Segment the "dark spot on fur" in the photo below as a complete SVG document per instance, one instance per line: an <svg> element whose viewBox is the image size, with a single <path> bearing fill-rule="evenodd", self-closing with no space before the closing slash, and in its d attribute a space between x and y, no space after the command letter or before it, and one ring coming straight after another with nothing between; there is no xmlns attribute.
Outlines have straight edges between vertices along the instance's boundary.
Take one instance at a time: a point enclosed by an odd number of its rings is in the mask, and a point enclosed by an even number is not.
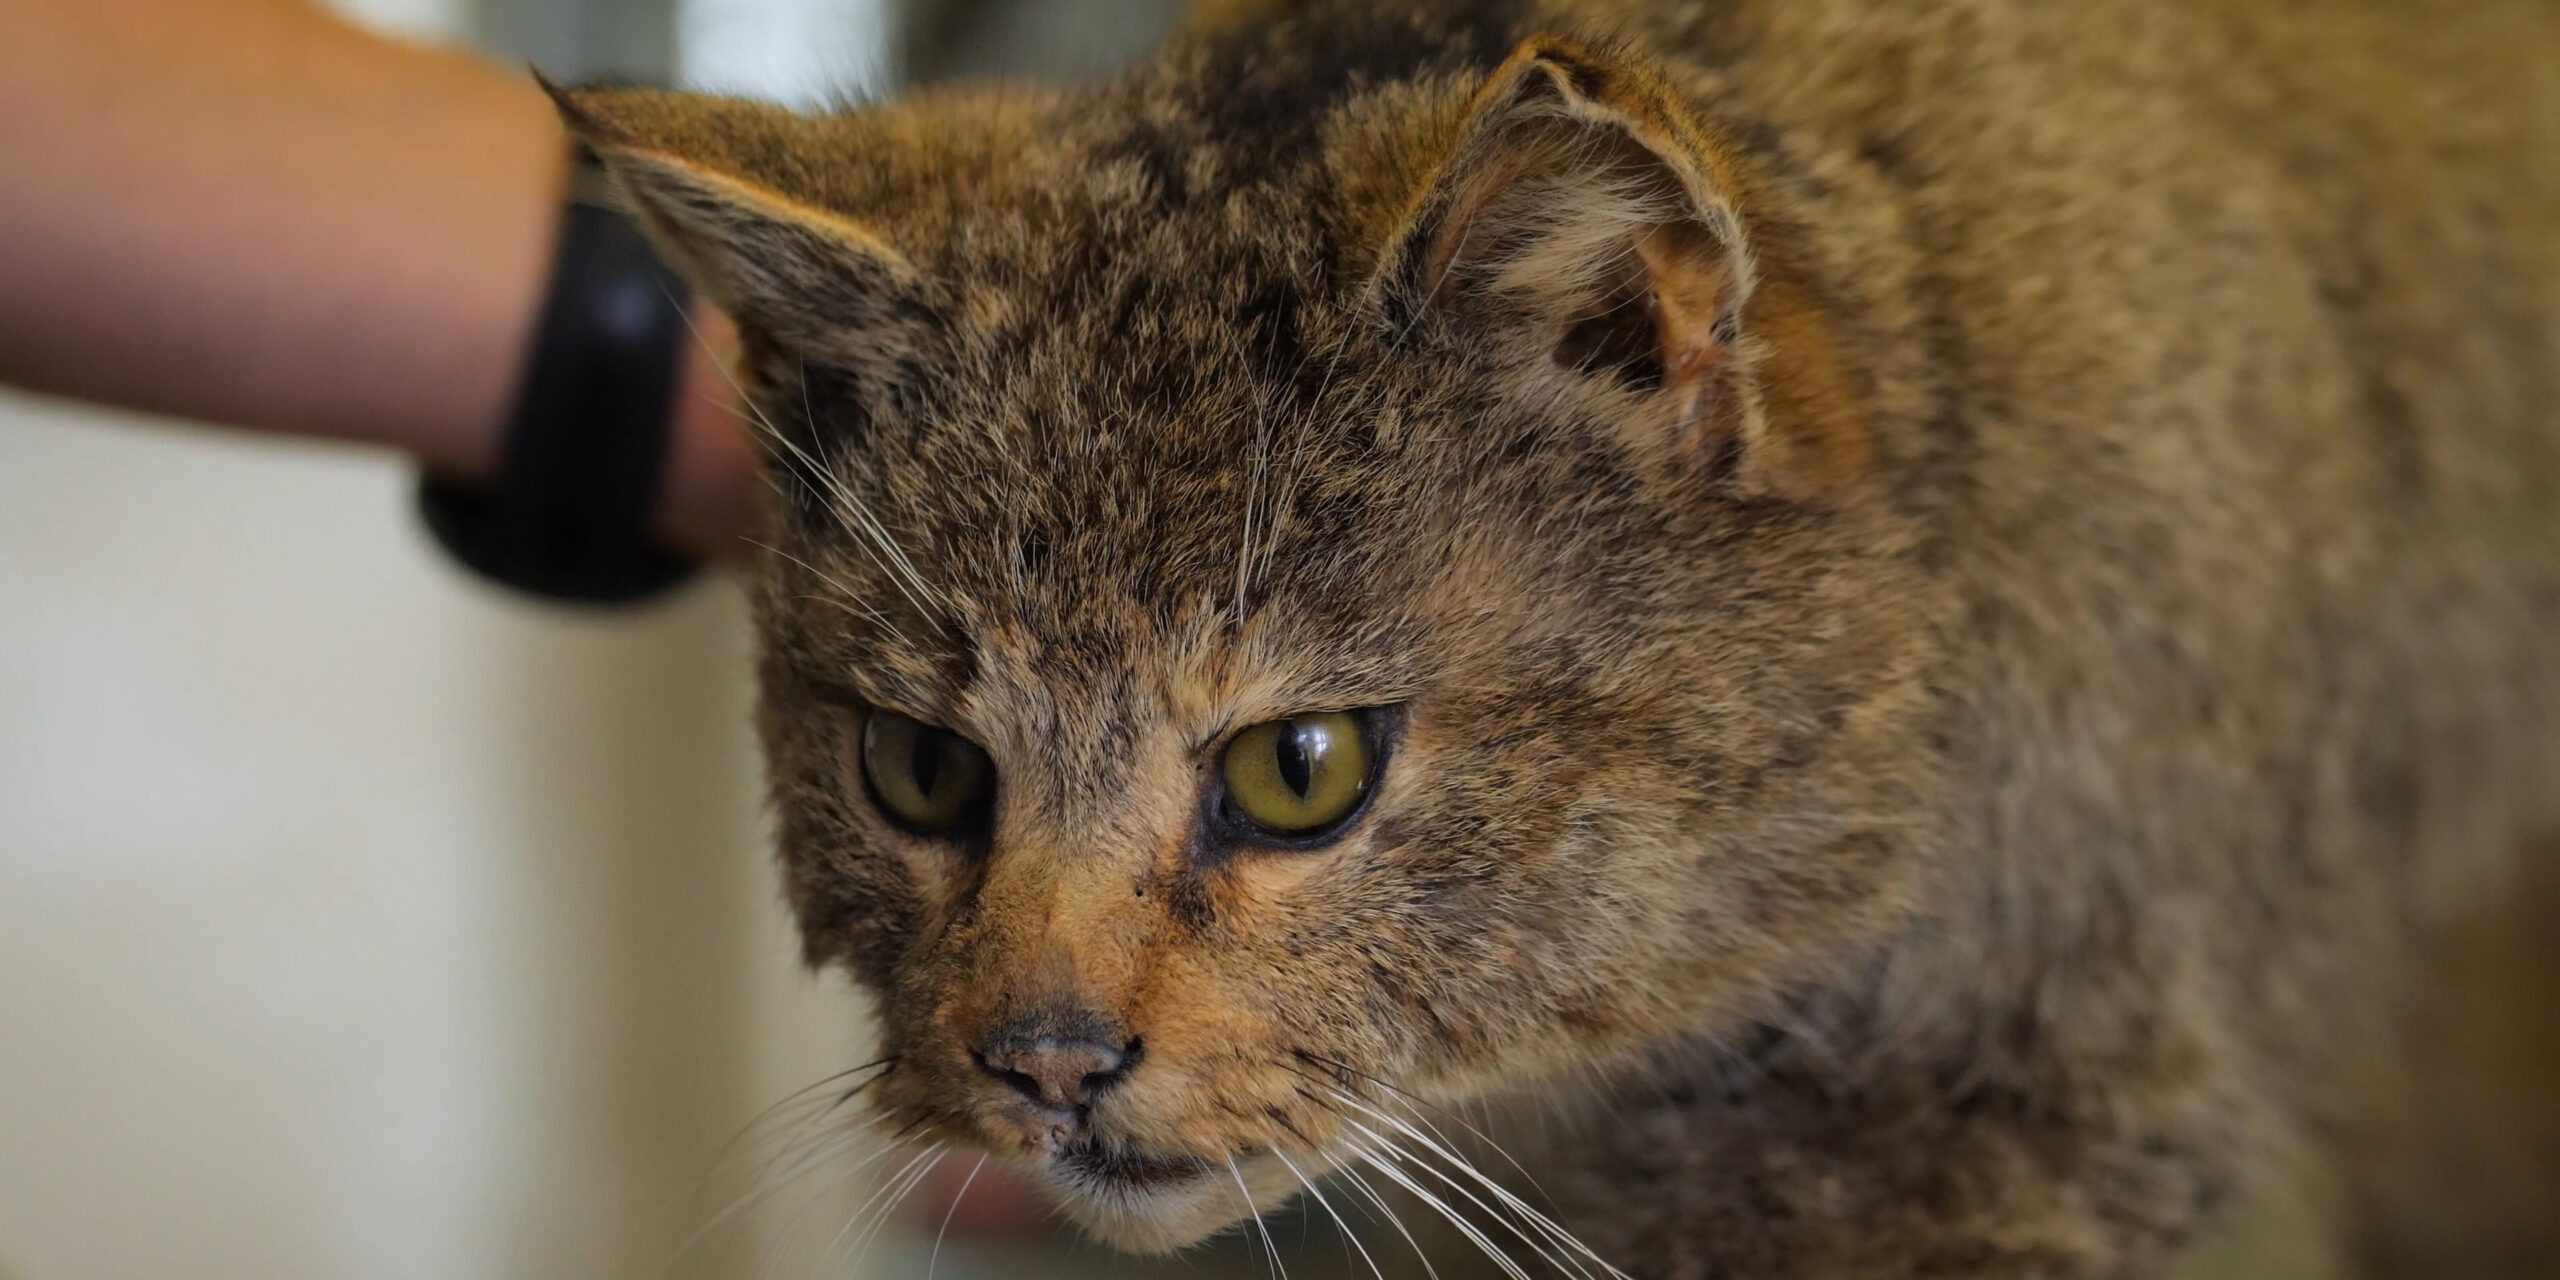
<svg viewBox="0 0 2560 1280"><path fill-rule="evenodd" d="M1168 914L1175 924L1194 935L1208 932L1216 923L1215 905L1206 872L1196 868L1190 868L1172 878L1166 901Z"/></svg>

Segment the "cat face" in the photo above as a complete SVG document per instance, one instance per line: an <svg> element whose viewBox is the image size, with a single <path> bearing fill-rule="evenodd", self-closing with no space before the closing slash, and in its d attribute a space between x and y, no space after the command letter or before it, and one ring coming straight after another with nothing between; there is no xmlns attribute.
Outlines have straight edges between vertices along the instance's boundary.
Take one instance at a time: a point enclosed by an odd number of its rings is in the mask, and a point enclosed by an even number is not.
<svg viewBox="0 0 2560 1280"><path fill-rule="evenodd" d="M1783 256L1745 246L1738 165L1645 74L1536 39L1490 73L1423 70L1255 125L1209 119L1186 62L1078 97L957 95L813 120L739 103L602 92L563 98L571 123L606 153L640 217L747 334L746 376L782 499L757 584L767 746L788 885L813 962L845 964L879 995L891 1069L869 1094L901 1135L995 1153L1039 1174L1093 1233L1134 1248L1179 1246L1295 1193L1304 1179L1418 1139L1416 1109L1615 1064L1746 1015L1751 1001L1893 915L1920 863L1900 835L1917 802L1921 614L1891 588L1908 542L1872 488L1855 400Z"/></svg>

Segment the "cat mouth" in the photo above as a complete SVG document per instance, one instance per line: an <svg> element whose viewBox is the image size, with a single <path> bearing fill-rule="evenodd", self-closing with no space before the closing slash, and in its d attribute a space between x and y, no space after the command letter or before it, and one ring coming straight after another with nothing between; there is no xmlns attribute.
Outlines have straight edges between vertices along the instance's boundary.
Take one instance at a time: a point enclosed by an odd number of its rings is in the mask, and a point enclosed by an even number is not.
<svg viewBox="0 0 2560 1280"><path fill-rule="evenodd" d="M1149 1155L1085 1138L1061 1148L1053 1159L1056 1170L1070 1180L1090 1189L1122 1192L1167 1190L1195 1183L1207 1177L1215 1165L1198 1157Z"/></svg>

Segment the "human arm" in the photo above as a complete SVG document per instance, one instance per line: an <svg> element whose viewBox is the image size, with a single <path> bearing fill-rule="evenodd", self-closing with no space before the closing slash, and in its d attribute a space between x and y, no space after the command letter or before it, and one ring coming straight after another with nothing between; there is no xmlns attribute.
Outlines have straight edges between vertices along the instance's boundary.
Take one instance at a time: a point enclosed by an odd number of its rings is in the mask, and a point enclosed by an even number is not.
<svg viewBox="0 0 2560 1280"><path fill-rule="evenodd" d="M563 178L563 145L552 107L529 79L462 54L381 39L291 0L19 0L0 40L0 382L210 422L394 446L438 474L474 481L490 475L546 277ZM702 557L728 553L751 518L755 485L751 449L737 428L716 354L726 324L706 309L676 388L667 471L653 527L672 546Z"/></svg>

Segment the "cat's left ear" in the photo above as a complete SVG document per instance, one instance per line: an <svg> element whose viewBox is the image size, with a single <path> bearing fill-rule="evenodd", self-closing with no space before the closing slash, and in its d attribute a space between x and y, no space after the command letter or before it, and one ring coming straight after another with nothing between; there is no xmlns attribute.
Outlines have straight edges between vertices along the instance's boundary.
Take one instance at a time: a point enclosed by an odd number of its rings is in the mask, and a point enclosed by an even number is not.
<svg viewBox="0 0 2560 1280"><path fill-rule="evenodd" d="M544 82L570 132L600 155L625 207L672 265L754 337L857 374L870 366L889 367L925 336L919 321L932 312L927 282L909 258L880 234L807 192L793 169L793 157L820 153L838 141L823 135L824 121L763 103L687 94L615 89L566 89Z"/></svg>
<svg viewBox="0 0 2560 1280"><path fill-rule="evenodd" d="M1758 348L1743 322L1755 285L1755 262L1712 144L1671 91L1650 75L1543 35L1521 44L1478 90L1453 145L1387 247L1369 289L1391 325L1438 324L1493 350L1535 379L1593 379L1635 396L1651 431L1666 431L1678 454L1703 466L1726 460L1766 430L1751 367Z"/></svg>

